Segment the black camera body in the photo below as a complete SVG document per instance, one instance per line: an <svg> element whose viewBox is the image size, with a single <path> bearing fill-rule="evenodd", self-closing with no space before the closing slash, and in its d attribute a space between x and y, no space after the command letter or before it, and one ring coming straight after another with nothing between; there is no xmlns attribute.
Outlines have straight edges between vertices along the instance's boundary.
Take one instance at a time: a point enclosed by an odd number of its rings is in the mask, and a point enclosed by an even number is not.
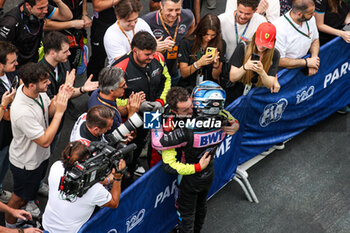
<svg viewBox="0 0 350 233"><path fill-rule="evenodd" d="M117 149L109 145L105 142L91 142L90 146L89 146L91 157L83 162L75 162L74 167L69 171L65 172L64 176L62 176L58 189L64 196L62 198L72 202L76 197L82 197L88 190L92 186L98 182L103 181L112 170L112 168L115 168L117 172L125 174L127 169L125 167L122 171L118 171L119 163L120 159L124 159L125 155L132 151L136 149L136 145L133 143L126 146L125 144L119 143Z"/></svg>

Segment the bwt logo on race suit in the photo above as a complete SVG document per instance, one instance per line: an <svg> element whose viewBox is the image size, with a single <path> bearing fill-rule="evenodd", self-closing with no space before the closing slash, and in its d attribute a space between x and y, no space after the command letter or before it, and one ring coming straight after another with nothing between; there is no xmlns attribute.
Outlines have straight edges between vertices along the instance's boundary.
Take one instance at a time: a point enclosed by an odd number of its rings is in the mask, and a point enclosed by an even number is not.
<svg viewBox="0 0 350 233"><path fill-rule="evenodd" d="M313 96L315 88L314 86L310 86L308 89L306 86L304 87L298 91L297 90L296 97L297 101L296 99L296 104L299 104L309 99Z"/></svg>
<svg viewBox="0 0 350 233"><path fill-rule="evenodd" d="M145 209L141 209L140 211L136 212L132 215L129 217L128 218L126 222L127 232L131 231L133 228L142 222L146 211Z"/></svg>
<svg viewBox="0 0 350 233"><path fill-rule="evenodd" d="M221 130L219 131L208 134L205 134L200 136L200 143L199 147L205 146L218 143L218 142L222 141L223 131Z"/></svg>
<svg viewBox="0 0 350 233"><path fill-rule="evenodd" d="M261 127L265 127L269 125L270 123L279 121L282 117L283 113L285 110L288 104L288 103L287 99L283 98L276 103L269 104L266 106L265 107L263 113L260 117L260 118L259 122Z"/></svg>

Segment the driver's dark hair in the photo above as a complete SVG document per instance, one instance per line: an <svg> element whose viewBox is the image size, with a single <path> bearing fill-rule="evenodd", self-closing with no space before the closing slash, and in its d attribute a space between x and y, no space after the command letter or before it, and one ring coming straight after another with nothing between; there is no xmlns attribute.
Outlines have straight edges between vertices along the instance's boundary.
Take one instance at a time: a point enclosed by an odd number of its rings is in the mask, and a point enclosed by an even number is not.
<svg viewBox="0 0 350 233"><path fill-rule="evenodd" d="M171 110L177 111L177 103L179 102L183 102L187 101L190 97L190 96L189 92L185 88L178 86L174 87L172 87L167 94L166 98L166 102L169 106Z"/></svg>

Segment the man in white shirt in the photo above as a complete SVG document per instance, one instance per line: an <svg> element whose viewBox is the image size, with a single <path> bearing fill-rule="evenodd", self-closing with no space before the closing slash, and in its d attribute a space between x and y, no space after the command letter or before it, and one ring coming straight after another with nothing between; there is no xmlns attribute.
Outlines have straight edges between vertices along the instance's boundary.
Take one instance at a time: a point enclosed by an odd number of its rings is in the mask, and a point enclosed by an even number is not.
<svg viewBox="0 0 350 233"><path fill-rule="evenodd" d="M106 190L103 185L99 182L90 187L86 193L81 197L76 197L73 202L68 201L67 196L59 191L57 187L59 187L61 179L65 172L71 170L75 161L83 162L90 154L89 150L85 145L78 141L68 144L63 152L61 160L54 163L50 170L48 180L50 188L48 201L43 216L43 225L46 231L57 233L64 233L69 232L74 233L78 232L81 227L91 216L96 206L114 208L118 207L120 198L122 174L120 173L116 173L115 169L112 170L113 178L111 181L113 183L111 191ZM118 170L122 170L125 166L125 161L120 159Z"/></svg>
<svg viewBox="0 0 350 233"><path fill-rule="evenodd" d="M131 42L135 34L139 31L146 31L152 34L152 32L148 24L142 19L138 17L139 13L142 9L142 5L139 1L135 0L122 0L115 6L115 12L117 19L117 21L107 29L104 38L104 42L105 50L107 54L108 62L110 67L114 62L117 59L131 50Z"/></svg>
<svg viewBox="0 0 350 233"><path fill-rule="evenodd" d="M47 88L50 84L49 75L43 64L33 63L27 63L19 70L19 75L24 84L18 87L16 95L11 107L11 120L13 135L13 139L10 145L9 153L10 167L13 177L13 193L9 201L8 206L15 209L19 209L24 206L27 202L34 199L39 188L40 182L45 176L50 154L50 145L55 136L66 108L68 100L73 91L73 87L66 86L65 88L61 88L56 98L51 101L46 93ZM6 226L10 228L15 228L17 219L7 214L6 217ZM49 123L49 117L53 118Z"/></svg>
<svg viewBox="0 0 350 233"><path fill-rule="evenodd" d="M221 21L222 36L226 43L226 55L229 59L231 57L235 49L239 43L245 41L245 42L250 41L256 30L261 23L267 21L264 17L257 13L255 13L259 2L258 0L237 0L237 9L233 12L227 12L219 15L220 23Z"/></svg>
<svg viewBox="0 0 350 233"><path fill-rule="evenodd" d="M273 22L277 29L276 44L276 49L278 49L280 53L280 59L279 66L289 69L295 69L293 68L303 67L307 68L307 73L309 76L314 75L318 71L320 60L318 56L319 50L319 36L314 15L315 5L313 0L295 0L290 11ZM310 51L311 57L309 58L302 58L307 55L308 51Z"/></svg>
<svg viewBox="0 0 350 233"><path fill-rule="evenodd" d="M280 16L280 1L278 0L261 0L257 8L256 13L258 13L266 17L266 19L270 22L271 22L276 19ZM225 12L232 12L236 10L237 8L237 0L227 0Z"/></svg>
<svg viewBox="0 0 350 233"><path fill-rule="evenodd" d="M12 90L13 83L18 83L19 81L15 71L17 63L17 51L16 47L9 42L0 41L0 100L6 92L12 93L12 101L11 98L9 104L5 106L1 106L3 114L3 118L0 122L0 201L6 203L8 202L11 196L11 193L2 189L2 183L4 179L8 169L9 165L9 146L11 142L12 138L12 134L10 118L10 106L13 99L14 94L15 90Z"/></svg>

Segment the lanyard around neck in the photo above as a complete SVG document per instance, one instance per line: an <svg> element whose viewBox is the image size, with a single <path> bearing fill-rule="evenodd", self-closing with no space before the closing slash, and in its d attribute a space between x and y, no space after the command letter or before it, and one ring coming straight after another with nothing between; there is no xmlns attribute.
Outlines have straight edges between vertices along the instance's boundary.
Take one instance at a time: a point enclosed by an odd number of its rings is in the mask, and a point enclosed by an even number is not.
<svg viewBox="0 0 350 233"><path fill-rule="evenodd" d="M238 32L236 18L237 17L237 13L235 13L234 18L235 28L236 38L236 42L237 46L241 41L243 38L244 40L244 36L248 27L250 23L250 19L246 25L244 30L241 36L240 37L239 39Z"/></svg>
<svg viewBox="0 0 350 233"><path fill-rule="evenodd" d="M104 101L98 96L97 97L97 98L101 103L114 110L118 112L121 117L121 115L119 111L118 108Z"/></svg>
<svg viewBox="0 0 350 233"><path fill-rule="evenodd" d="M127 39L129 43L131 49L131 42L129 38L123 29L120 25L119 21L117 21L118 27L119 27L121 31ZM135 32L133 28L132 32L133 30L133 37L135 34Z"/></svg>
<svg viewBox="0 0 350 233"><path fill-rule="evenodd" d="M307 21L305 21L307 26L308 32L308 34L305 33L301 31L297 28L296 27L285 14L283 15L286 19L291 25L295 30L304 36L310 39L311 39L310 36L310 29Z"/></svg>
<svg viewBox="0 0 350 233"><path fill-rule="evenodd" d="M37 99L33 99L35 102L36 103L41 107L43 114L46 128L47 127L48 127L46 120L45 113L45 109L43 101L41 95L39 94L40 103Z"/></svg>
<svg viewBox="0 0 350 233"><path fill-rule="evenodd" d="M178 32L180 19L178 16L178 20L174 35L174 36L173 38L171 34L170 33L170 32L166 26L162 17L160 11L158 11L158 14L161 21L163 27L167 33L175 43Z"/></svg>

